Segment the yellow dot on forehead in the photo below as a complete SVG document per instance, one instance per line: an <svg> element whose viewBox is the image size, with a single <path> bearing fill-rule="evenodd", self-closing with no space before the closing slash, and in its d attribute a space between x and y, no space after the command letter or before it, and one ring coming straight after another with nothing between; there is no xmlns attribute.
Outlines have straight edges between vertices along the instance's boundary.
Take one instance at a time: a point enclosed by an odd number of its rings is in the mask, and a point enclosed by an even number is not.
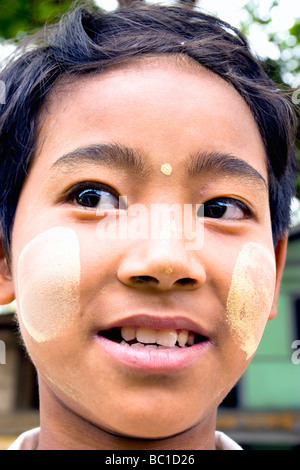
<svg viewBox="0 0 300 470"><path fill-rule="evenodd" d="M161 172L166 175L168 176L171 175L171 174L173 170L171 164L167 163L164 163L161 167Z"/></svg>

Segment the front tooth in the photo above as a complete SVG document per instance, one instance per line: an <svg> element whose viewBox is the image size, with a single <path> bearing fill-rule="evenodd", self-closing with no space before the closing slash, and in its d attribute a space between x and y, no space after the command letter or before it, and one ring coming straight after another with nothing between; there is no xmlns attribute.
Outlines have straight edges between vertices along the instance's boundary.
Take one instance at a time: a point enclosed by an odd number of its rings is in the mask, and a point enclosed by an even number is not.
<svg viewBox="0 0 300 470"><path fill-rule="evenodd" d="M126 326L121 328L121 334L122 338L126 341L130 341L135 339L136 337L136 333L134 328L130 326Z"/></svg>
<svg viewBox="0 0 300 470"><path fill-rule="evenodd" d="M194 345L195 338L195 334L194 333L190 333L188 337L187 344L191 346Z"/></svg>
<svg viewBox="0 0 300 470"><path fill-rule="evenodd" d="M160 345L170 347L174 347L177 341L177 334L176 330L159 330L157 333L157 338L156 342Z"/></svg>
<svg viewBox="0 0 300 470"><path fill-rule="evenodd" d="M181 330L179 334L178 332L178 343L180 347L184 347L188 341L189 333L187 330Z"/></svg>
<svg viewBox="0 0 300 470"><path fill-rule="evenodd" d="M157 331L153 329L145 328L138 328L136 332L136 340L142 343L153 344L157 342Z"/></svg>
<svg viewBox="0 0 300 470"><path fill-rule="evenodd" d="M145 345L140 343L135 343L130 346L133 348L145 348Z"/></svg>

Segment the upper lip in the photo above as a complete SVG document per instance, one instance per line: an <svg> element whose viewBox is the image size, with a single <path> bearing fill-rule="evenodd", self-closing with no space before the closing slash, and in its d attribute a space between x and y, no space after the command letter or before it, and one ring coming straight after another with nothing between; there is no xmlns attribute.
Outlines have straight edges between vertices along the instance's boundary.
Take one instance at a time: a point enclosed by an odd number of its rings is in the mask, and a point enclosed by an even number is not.
<svg viewBox="0 0 300 470"><path fill-rule="evenodd" d="M98 331L99 334L102 331L106 331L115 328L121 328L125 326L130 326L138 328L146 328L160 330L164 329L183 330L187 330L196 334L209 338L210 334L204 329L192 320L182 316L163 316L144 314L139 314L135 315L132 315L110 324Z"/></svg>

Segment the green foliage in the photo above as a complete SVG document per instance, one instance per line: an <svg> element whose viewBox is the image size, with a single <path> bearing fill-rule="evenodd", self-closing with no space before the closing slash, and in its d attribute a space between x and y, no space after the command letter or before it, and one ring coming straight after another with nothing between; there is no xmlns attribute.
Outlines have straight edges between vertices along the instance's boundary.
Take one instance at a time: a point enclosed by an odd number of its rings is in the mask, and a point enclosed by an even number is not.
<svg viewBox="0 0 300 470"><path fill-rule="evenodd" d="M32 32L38 30L47 23L55 20L59 16L67 11L73 2L72 0L8 0L0 0L0 36L6 39L22 35L28 32Z"/></svg>
<svg viewBox="0 0 300 470"><path fill-rule="evenodd" d="M268 36L269 41L277 46L279 53L279 58L275 61L269 58L265 58L264 65L265 69L269 76L282 88L288 90L291 81L296 81L296 89L299 89L299 93L297 93L297 99L292 99L295 110L298 115L298 130L296 144L296 153L300 169L300 105L298 97L300 98L300 18L295 18L294 23L290 29L285 32L285 34L280 34L272 29L272 10L279 5L278 0L274 0L270 5L269 12L262 17L259 14L259 0L249 0L245 8L248 15L248 19L241 23L241 29L247 35L251 27L254 23L260 25L261 30ZM300 171L296 180L297 196L300 200Z"/></svg>

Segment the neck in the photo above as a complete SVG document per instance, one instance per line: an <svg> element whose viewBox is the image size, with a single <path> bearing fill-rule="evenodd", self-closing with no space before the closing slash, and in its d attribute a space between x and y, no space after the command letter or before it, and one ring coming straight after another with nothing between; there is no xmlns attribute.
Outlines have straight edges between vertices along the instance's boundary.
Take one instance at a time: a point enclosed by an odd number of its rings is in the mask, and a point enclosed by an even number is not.
<svg viewBox="0 0 300 470"><path fill-rule="evenodd" d="M40 405L41 429L38 450L155 450L215 450L215 440L216 412L207 418L188 429L177 435L159 439L141 439L125 436L121 436L100 427L90 422L70 409L49 390L45 384L40 384Z"/></svg>

